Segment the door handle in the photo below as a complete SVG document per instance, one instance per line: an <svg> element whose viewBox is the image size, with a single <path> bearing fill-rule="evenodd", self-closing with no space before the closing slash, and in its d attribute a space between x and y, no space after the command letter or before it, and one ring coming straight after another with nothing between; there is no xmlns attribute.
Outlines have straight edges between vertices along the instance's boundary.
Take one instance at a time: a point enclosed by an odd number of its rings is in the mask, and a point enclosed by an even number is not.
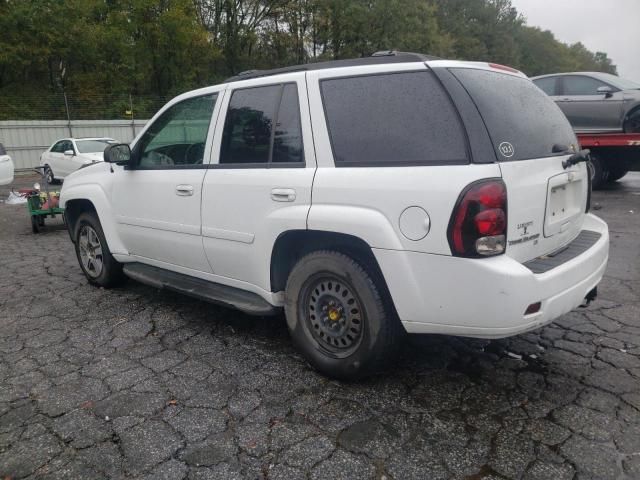
<svg viewBox="0 0 640 480"><path fill-rule="evenodd" d="M194 191L193 186L191 185L177 185L175 188L176 195L181 196L192 196Z"/></svg>
<svg viewBox="0 0 640 480"><path fill-rule="evenodd" d="M276 188L271 190L271 196L272 200L279 202L293 202L296 198L296 192L294 189L282 188Z"/></svg>

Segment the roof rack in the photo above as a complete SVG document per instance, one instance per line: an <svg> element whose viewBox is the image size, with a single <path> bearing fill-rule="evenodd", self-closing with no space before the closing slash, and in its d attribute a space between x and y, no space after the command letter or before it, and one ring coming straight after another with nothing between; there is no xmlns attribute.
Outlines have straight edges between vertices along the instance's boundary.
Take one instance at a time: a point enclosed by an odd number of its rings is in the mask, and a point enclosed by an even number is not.
<svg viewBox="0 0 640 480"><path fill-rule="evenodd" d="M225 80L224 83L229 83L244 80L270 76L279 74L303 71L321 70L322 69L381 64L394 63L417 62L422 62L439 59L439 57L417 53L388 50L375 52L370 57L366 57L351 59L328 61L298 65L268 70L247 70Z"/></svg>

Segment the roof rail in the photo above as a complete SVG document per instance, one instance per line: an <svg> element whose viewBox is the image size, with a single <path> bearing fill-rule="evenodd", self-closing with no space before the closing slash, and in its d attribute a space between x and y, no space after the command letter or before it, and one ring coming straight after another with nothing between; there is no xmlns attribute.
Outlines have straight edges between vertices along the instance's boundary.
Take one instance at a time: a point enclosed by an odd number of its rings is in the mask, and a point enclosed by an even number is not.
<svg viewBox="0 0 640 480"><path fill-rule="evenodd" d="M378 51L374 53L369 57L364 57L352 59L336 60L311 63L267 70L247 70L225 80L224 83L229 83L244 80L264 77L287 73L302 71L310 71L331 68L349 67L353 66L370 65L393 63L416 62L422 62L439 59L439 57L417 53L389 50L385 51Z"/></svg>

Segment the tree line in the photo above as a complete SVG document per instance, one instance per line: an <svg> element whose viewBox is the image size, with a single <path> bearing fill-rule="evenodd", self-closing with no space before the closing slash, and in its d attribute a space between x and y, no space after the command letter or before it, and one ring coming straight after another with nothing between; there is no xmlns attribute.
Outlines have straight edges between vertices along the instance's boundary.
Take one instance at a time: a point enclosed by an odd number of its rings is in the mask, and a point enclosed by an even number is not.
<svg viewBox="0 0 640 480"><path fill-rule="evenodd" d="M605 52L592 52L580 43L568 45L557 40L551 32L529 26L508 0L101 0L0 0L0 98L20 116L18 104L26 98L60 94L63 90L90 103L108 92L165 98L186 90L216 83L241 71L336 59L367 56L376 51L391 49L427 53L445 58L498 62L515 67L530 75L565 71L586 70L616 73L616 68Z"/></svg>

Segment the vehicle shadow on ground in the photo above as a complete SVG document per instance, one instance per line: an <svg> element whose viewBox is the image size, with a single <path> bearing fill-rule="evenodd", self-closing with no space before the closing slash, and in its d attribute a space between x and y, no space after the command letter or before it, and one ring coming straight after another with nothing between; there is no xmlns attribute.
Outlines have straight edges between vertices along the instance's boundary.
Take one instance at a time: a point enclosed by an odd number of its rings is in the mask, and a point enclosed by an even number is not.
<svg viewBox="0 0 640 480"><path fill-rule="evenodd" d="M396 376L399 371L412 373L418 375L427 370L442 369L480 379L487 368L493 369L496 365L489 365L502 359L520 364L518 369L542 372L547 370L548 366L540 359L540 355L550 343L537 337L539 331L522 336L509 339L490 340L442 335L406 335L398 354L389 358L388 364L379 372L368 377L381 379ZM222 333L244 338L250 338L267 349L287 350L295 354L295 350L291 342L283 312L271 317L260 317L248 315L233 309L209 303L180 294L165 290L157 290L129 279L123 290L136 293L149 299L158 308L172 308L183 312L181 317L187 325L199 329L208 329L212 338ZM306 365L304 359L296 354L300 362ZM354 382L357 383L368 382L367 378ZM185 312L190 310L195 315L190 315Z"/></svg>

